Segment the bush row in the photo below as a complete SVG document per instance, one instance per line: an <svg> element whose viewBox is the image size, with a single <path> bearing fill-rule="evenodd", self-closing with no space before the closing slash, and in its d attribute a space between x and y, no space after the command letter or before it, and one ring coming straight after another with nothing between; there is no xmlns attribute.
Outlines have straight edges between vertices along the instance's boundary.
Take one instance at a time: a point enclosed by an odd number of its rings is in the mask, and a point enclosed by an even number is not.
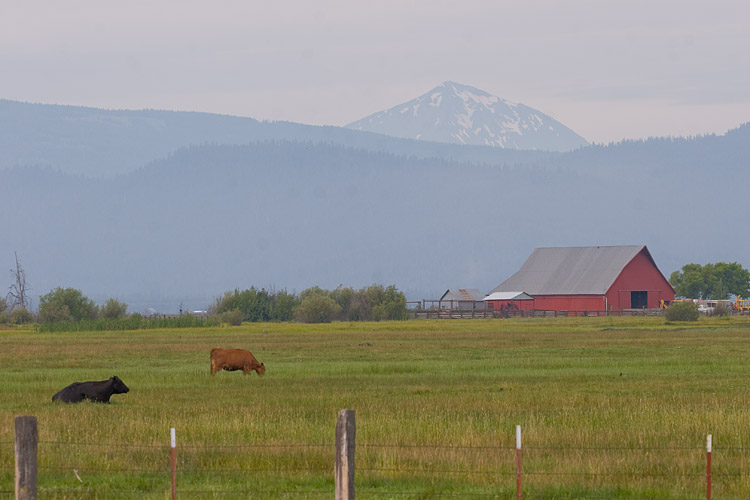
<svg viewBox="0 0 750 500"><path fill-rule="evenodd" d="M111 298L102 306L97 305L80 291L70 288L57 288L40 298L39 310L35 316L25 309L8 310L6 301L0 299L0 323L20 324L38 321L40 331L84 331L129 330L152 328L182 328L217 325L223 323L238 325L243 322L294 321L309 323L322 323L334 321L362 321L403 320L408 318L405 295L393 286L372 285L358 290L341 286L333 290L327 290L317 287L306 289L298 295L285 291L269 291L252 287L246 290L237 289L218 298L210 309L210 316L187 315L160 317L156 318L127 313L127 304Z"/></svg>
<svg viewBox="0 0 750 500"><path fill-rule="evenodd" d="M372 285L359 290L341 286L333 290L327 290L317 287L306 289L297 296L286 291L272 292L252 287L248 290L229 292L215 301L212 312L231 324L238 324L243 321L295 321L309 323L322 323L334 321L361 321L404 320L408 318L405 295L397 290L395 286Z"/></svg>

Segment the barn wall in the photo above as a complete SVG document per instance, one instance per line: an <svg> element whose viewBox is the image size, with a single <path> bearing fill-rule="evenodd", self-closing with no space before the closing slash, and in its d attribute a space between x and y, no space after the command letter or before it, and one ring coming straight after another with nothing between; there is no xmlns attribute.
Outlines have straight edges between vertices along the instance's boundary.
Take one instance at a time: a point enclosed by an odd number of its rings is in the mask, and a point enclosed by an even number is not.
<svg viewBox="0 0 750 500"><path fill-rule="evenodd" d="M560 311L605 311L604 295L535 295L535 309L541 310Z"/></svg>
<svg viewBox="0 0 750 500"><path fill-rule="evenodd" d="M625 267L606 294L609 310L631 309L631 291L648 291L647 302L647 308L659 308L659 300L674 301L674 291L662 274L649 258L642 251L629 263Z"/></svg>

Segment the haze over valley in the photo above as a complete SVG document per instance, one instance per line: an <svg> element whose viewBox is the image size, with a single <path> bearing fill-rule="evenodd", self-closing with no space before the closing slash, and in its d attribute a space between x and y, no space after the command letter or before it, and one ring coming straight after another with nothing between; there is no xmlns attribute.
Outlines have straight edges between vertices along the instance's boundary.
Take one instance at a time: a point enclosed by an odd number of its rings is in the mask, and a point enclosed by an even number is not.
<svg viewBox="0 0 750 500"><path fill-rule="evenodd" d="M299 291L314 285L332 289L341 284L358 288L375 283L394 284L411 299L438 298L447 288L468 287L488 291L516 271L532 250L540 246L646 244L665 275L689 262L738 261L746 266L750 237L730 214L749 212L745 178L750 156L750 124L721 135L628 141L607 145L583 145L566 152L452 144L394 137L337 127L320 127L208 114L159 111L118 111L0 101L0 209L8 215L0 244L8 268L18 251L35 299L58 286L78 288L100 303L112 296L129 304L131 311L203 309L225 291L252 286Z"/></svg>

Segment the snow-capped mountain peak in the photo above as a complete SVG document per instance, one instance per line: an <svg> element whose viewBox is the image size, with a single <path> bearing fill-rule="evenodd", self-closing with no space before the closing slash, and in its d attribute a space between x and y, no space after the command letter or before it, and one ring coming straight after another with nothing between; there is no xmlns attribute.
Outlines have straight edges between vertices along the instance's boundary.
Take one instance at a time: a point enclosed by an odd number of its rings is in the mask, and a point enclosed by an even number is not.
<svg viewBox="0 0 750 500"><path fill-rule="evenodd" d="M484 145L515 149L529 149L563 151L575 149L588 144L586 140L559 122L541 112L522 104L510 102L479 89L451 81L447 81L419 97L384 111L378 112L350 124L345 127L398 137L472 145Z"/></svg>

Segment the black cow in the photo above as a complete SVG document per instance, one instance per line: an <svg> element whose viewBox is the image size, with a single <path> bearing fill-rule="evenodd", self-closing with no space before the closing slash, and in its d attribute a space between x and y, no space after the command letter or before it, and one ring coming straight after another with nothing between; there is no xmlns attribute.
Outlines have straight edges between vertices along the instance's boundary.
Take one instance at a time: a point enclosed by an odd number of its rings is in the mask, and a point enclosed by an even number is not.
<svg viewBox="0 0 750 500"><path fill-rule="evenodd" d="M76 382L62 389L52 397L52 401L59 401L67 403L75 403L88 399L93 402L100 402L109 403L112 394L121 394L129 392L129 388L125 385L119 377L114 376L107 380L100 381Z"/></svg>

